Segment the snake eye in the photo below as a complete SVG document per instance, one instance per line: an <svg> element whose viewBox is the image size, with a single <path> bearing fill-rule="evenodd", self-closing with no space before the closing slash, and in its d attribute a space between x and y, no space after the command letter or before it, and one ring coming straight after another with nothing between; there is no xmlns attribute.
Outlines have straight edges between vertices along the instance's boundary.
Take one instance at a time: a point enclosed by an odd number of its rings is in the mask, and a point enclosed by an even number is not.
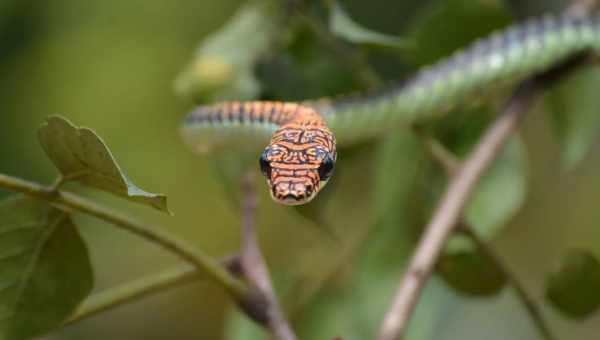
<svg viewBox="0 0 600 340"><path fill-rule="evenodd" d="M334 167L334 159L329 155L324 158L322 163L321 164L318 169L318 173L320 178L320 180L324 181L328 179L331 175L333 173Z"/></svg>
<svg viewBox="0 0 600 340"><path fill-rule="evenodd" d="M260 158L259 161L261 172L265 177L270 178L271 174L271 167L270 163L266 157L266 155L267 154L263 153Z"/></svg>

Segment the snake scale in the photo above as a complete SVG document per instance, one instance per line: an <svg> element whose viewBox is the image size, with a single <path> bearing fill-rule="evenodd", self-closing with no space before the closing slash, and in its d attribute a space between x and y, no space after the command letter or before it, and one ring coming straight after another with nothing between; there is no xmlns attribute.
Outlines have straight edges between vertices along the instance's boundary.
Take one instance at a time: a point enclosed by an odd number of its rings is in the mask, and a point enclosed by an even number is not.
<svg viewBox="0 0 600 340"><path fill-rule="evenodd" d="M260 101L242 102L226 102L196 107L184 120L182 134L185 141L196 150L202 152L234 146L253 148L267 145L260 157L260 168L268 183L272 197L279 202L290 205L302 204L312 200L332 174L337 156L336 143L346 144L384 134L402 124L444 113L458 103L498 84L519 80L543 71L571 57L586 51L600 51L600 16L579 17L547 15L512 26L481 39L432 65L423 68L401 85L378 94L351 101L323 99L298 103Z"/></svg>

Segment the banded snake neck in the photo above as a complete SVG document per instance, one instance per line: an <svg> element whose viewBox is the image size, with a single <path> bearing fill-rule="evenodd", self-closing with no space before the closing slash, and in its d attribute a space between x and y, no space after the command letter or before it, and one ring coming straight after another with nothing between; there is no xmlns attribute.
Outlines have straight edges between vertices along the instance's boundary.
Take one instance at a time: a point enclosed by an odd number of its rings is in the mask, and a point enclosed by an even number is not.
<svg viewBox="0 0 600 340"><path fill-rule="evenodd" d="M548 69L571 57L587 51L600 51L600 16L578 17L564 15L559 17L549 15L509 27L480 40L431 66L424 67L400 86L377 95L355 100L320 99L298 103L270 102L229 102L199 106L186 116L182 129L183 137L188 144L200 152L235 145L251 146L268 145L260 157L260 165L269 185L272 197L277 201L286 204L302 204L310 201L330 177L336 158L336 138L342 145L384 134L401 125L442 114L457 104L497 84L517 81Z"/></svg>

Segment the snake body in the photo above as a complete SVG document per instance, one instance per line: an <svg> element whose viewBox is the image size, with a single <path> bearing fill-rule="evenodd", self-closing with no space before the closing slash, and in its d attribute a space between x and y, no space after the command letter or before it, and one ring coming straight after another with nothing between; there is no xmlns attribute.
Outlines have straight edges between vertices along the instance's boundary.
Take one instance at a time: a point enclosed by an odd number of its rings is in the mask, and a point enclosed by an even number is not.
<svg viewBox="0 0 600 340"><path fill-rule="evenodd" d="M285 204L301 204L310 201L331 175L336 158L336 139L341 143L349 143L384 134L398 126L444 113L458 103L496 85L516 81L545 70L571 57L586 51L600 51L600 16L578 17L567 16L555 17L550 15L513 26L482 39L431 66L425 67L402 85L376 95L354 100L317 100L300 103L266 102L230 102L199 106L187 115L182 128L184 139L196 150L203 151L235 145L253 147L266 144L271 136L271 140L260 158L261 170L266 177L274 199Z"/></svg>

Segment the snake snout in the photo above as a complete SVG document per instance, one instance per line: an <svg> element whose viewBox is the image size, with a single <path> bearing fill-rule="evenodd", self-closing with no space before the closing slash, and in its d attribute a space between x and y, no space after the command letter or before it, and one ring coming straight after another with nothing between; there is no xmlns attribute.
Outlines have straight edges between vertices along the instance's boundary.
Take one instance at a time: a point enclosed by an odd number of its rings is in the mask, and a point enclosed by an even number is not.
<svg viewBox="0 0 600 340"><path fill-rule="evenodd" d="M274 185L272 191L272 197L277 201L287 205L298 205L306 203L311 200L315 195L314 185L302 182L293 182L283 181Z"/></svg>

